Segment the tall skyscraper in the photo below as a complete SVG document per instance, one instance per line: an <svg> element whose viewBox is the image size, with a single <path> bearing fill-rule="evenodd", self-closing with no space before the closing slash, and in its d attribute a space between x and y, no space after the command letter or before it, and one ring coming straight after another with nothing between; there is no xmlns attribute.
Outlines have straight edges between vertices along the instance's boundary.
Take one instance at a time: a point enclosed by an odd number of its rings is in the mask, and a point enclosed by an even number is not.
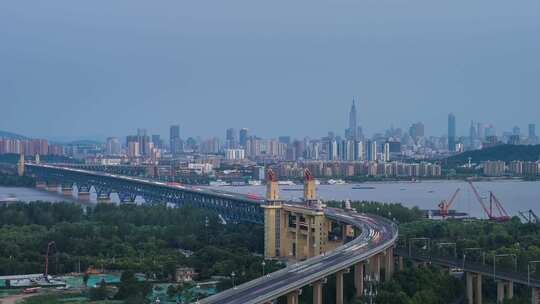
<svg viewBox="0 0 540 304"><path fill-rule="evenodd" d="M425 132L424 125L422 122L418 122L413 124L412 125L409 129L409 134L412 138L416 140L418 138L423 137L425 136Z"/></svg>
<svg viewBox="0 0 540 304"><path fill-rule="evenodd" d="M528 137L532 139L532 138L536 138L536 125L534 123L530 123L528 126Z"/></svg>
<svg viewBox="0 0 540 304"><path fill-rule="evenodd" d="M349 115L349 127L347 131L346 137L349 139L356 140L358 133L357 135L358 130L357 127L358 122L357 117L357 111L355 101L353 98L352 104Z"/></svg>
<svg viewBox="0 0 540 304"><path fill-rule="evenodd" d="M249 136L249 130L246 128L242 128L239 133L239 142L240 146L244 148L246 147L246 143Z"/></svg>
<svg viewBox="0 0 540 304"><path fill-rule="evenodd" d="M107 155L119 155L121 152L121 147L120 140L116 137L109 137L108 139L107 137L106 147L106 151Z"/></svg>
<svg viewBox="0 0 540 304"><path fill-rule="evenodd" d="M454 114L450 113L448 116L448 147L449 151L454 152L456 151L456 119Z"/></svg>
<svg viewBox="0 0 540 304"><path fill-rule="evenodd" d="M161 138L159 134L154 134L151 136L151 140L154 146L154 147L162 149L162 143Z"/></svg>
<svg viewBox="0 0 540 304"><path fill-rule="evenodd" d="M169 145L170 143L170 150L172 154L177 154L181 152L180 128L180 126L178 125L171 125L170 128L169 141L170 139Z"/></svg>
<svg viewBox="0 0 540 304"><path fill-rule="evenodd" d="M228 128L226 131L226 144L228 148L233 149L231 148L236 148L237 142L237 134L235 129L233 128Z"/></svg>
<svg viewBox="0 0 540 304"><path fill-rule="evenodd" d="M519 136L521 135L521 131L519 127L520 126L514 126L512 130L512 134L515 135Z"/></svg>

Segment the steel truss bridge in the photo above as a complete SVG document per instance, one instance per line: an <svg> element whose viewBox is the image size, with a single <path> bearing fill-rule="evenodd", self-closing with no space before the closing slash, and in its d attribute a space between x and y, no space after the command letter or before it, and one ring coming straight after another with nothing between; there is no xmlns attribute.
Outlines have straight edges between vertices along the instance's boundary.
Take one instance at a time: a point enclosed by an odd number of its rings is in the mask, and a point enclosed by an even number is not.
<svg viewBox="0 0 540 304"><path fill-rule="evenodd" d="M91 171L80 169L41 164L33 164L27 163L25 167L28 174L35 176L38 181L68 189L76 186L79 192L89 192L93 187L98 197L109 197L111 193L117 193L122 202L133 202L137 196L142 197L146 203L153 203L166 202L181 206L189 204L197 208L212 210L222 215L225 219L236 222L247 222L263 224L263 210L259 207L265 200L250 198L246 195L221 191L216 191L211 189L174 184L108 173Z"/></svg>

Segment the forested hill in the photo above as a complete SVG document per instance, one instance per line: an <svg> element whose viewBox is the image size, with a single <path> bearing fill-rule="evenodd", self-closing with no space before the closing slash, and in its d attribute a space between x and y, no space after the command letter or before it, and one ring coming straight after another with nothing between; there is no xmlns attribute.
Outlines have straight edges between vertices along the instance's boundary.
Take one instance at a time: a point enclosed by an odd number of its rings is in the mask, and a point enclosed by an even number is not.
<svg viewBox="0 0 540 304"><path fill-rule="evenodd" d="M27 139L26 137L18 134L13 133L0 130L0 139L4 138L5 139L16 139L23 140Z"/></svg>
<svg viewBox="0 0 540 304"><path fill-rule="evenodd" d="M469 157L471 157L471 161L477 163L490 160L499 160L507 162L515 160L531 161L535 161L539 160L540 154L540 145L499 145L496 146L479 150L469 151L450 157L444 160L443 163L446 167L452 168L464 164L468 162Z"/></svg>

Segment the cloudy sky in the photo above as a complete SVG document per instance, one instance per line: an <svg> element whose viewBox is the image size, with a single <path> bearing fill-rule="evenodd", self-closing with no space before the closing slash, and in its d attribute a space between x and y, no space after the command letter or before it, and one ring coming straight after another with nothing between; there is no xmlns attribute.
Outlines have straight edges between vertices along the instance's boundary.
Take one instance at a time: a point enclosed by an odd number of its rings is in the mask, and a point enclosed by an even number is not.
<svg viewBox="0 0 540 304"><path fill-rule="evenodd" d="M138 126L166 136L169 124L177 123L182 126L182 136L223 136L227 127L247 127L260 136L321 136L332 130L340 133L347 125L348 110L353 96L358 97L360 123L368 134L381 131L391 125L405 127L416 121L425 122L427 134L439 135L446 132L446 116L450 111L456 113L459 133L465 134L471 120L493 123L500 133L518 124L524 132L529 122L540 123L540 0L464 0L439 1L427 0L304 0L286 1L230 0L224 1L192 0L100 0L84 1L62 0L2 0L0 4L0 129L36 137L63 138L96 138L133 133Z"/></svg>

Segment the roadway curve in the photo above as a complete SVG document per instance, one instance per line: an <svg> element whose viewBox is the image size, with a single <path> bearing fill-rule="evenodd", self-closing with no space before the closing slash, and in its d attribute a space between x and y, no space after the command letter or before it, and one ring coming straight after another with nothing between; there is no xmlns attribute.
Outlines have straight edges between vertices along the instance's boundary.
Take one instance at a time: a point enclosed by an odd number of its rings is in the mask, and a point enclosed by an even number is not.
<svg viewBox="0 0 540 304"><path fill-rule="evenodd" d="M398 235L398 230L396 225L390 221L381 217L332 208L325 208L324 212L327 217L333 220L352 225L357 228L361 229L361 234L353 240L331 252L314 257L238 286L199 301L202 304L255 304L266 303L331 275L341 270L346 269L379 253L392 246L396 242Z"/></svg>

